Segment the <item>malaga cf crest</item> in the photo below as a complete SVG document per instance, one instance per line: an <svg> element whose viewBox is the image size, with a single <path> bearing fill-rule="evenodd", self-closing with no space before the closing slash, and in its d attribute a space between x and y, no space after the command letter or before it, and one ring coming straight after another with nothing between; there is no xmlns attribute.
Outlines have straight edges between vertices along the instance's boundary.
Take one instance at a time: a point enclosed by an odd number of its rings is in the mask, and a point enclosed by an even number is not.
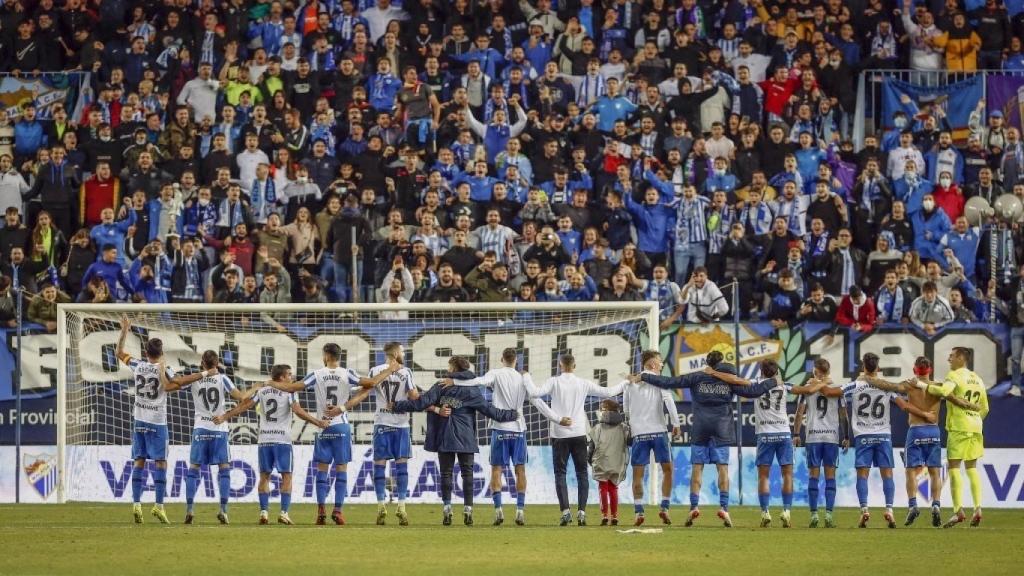
<svg viewBox="0 0 1024 576"><path fill-rule="evenodd" d="M28 481L45 501L55 490L57 485L58 475L57 467L55 457L51 455L44 455L23 454L22 466L25 474Z"/></svg>

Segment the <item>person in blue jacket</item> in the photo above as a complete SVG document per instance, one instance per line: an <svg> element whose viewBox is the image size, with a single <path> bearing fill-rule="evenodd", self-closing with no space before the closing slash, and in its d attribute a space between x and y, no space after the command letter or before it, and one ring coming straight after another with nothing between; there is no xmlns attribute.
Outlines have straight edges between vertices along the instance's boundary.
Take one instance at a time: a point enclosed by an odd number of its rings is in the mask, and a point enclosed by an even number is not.
<svg viewBox="0 0 1024 576"><path fill-rule="evenodd" d="M921 210L911 215L911 223L915 234L914 243L914 248L918 253L922 261L935 261L941 263L945 262L943 255L942 239L952 228L951 222L944 211L936 207L934 198L931 193L924 195L921 204Z"/></svg>
<svg viewBox="0 0 1024 576"><path fill-rule="evenodd" d="M47 136L44 127L36 118L36 107L30 103L24 106L21 119L14 124L14 148L16 165L20 166L24 161L34 158L36 151L47 146Z"/></svg>
<svg viewBox="0 0 1024 576"><path fill-rule="evenodd" d="M477 413L499 422L510 422L519 418L518 411L497 409L485 400L479 387L452 386L446 387L436 385L416 400L399 401L388 406L395 413L430 410L428 414L426 436L424 446L426 451L437 452L441 471L441 483L443 507L443 525L451 525L452 519L451 504L454 465L457 459L460 467L464 505L464 523L468 526L473 524L472 509L474 490L473 482L474 458L478 450ZM449 360L449 378L456 380L468 380L476 377L471 371L469 361L463 357L455 356Z"/></svg>
<svg viewBox="0 0 1024 576"><path fill-rule="evenodd" d="M99 246L109 244L118 248L116 261L123 266L125 262L122 252L129 229L134 226L137 220L136 212L131 209L127 209L127 217L117 221L114 220L115 214L113 208L106 208L101 211L101 223L93 227L90 231L89 236L94 245ZM99 260L103 257L102 252L97 254L96 259Z"/></svg>
<svg viewBox="0 0 1024 576"><path fill-rule="evenodd" d="M644 161L644 177L652 186L645 192L645 200L643 204L637 204L629 193L622 194L626 208L633 217L638 239L637 246L651 261L652 265L666 263L670 235L675 225L676 210L673 205L674 199L674 186L665 178L659 177L650 170L651 160L647 157Z"/></svg>
<svg viewBox="0 0 1024 576"><path fill-rule="evenodd" d="M664 389L689 388L693 401L693 416L691 444L691 462L690 511L686 525L691 526L700 515L698 507L704 465L708 463L716 464L721 508L717 514L727 528L733 525L728 511L729 499L729 454L728 447L735 444L733 404L734 395L749 398L757 398L777 385L775 379L768 379L753 385L747 380L736 377L736 368L731 364L725 363L723 351L728 352L731 348L721 344L715 346L706 356L706 368L704 372L697 372L675 377L669 377L646 373L631 376L630 380L636 382L640 381Z"/></svg>

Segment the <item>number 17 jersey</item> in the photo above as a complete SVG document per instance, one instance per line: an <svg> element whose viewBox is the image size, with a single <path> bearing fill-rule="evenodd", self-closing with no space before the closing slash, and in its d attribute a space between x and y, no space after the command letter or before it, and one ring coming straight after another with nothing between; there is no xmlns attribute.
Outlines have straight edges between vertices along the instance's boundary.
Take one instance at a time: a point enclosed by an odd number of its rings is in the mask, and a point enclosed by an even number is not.
<svg viewBox="0 0 1024 576"><path fill-rule="evenodd" d="M359 385L360 377L355 371L341 367L334 368L322 367L309 374L303 381L306 391L313 390L315 395L318 416L322 416L330 405L342 406L349 400L351 388ZM343 412L331 419L329 426L348 423L347 413Z"/></svg>
<svg viewBox="0 0 1024 576"><path fill-rule="evenodd" d="M852 433L855 438L864 435L891 435L891 401L896 395L890 392L871 387L867 382L856 380L843 386L843 393L851 404L852 414L851 423Z"/></svg>
<svg viewBox="0 0 1024 576"><path fill-rule="evenodd" d="M376 410L373 424L397 428L408 428L410 424L410 415L405 413L397 414L387 408L388 404L409 399L408 392L414 388L412 373L409 368L405 367L393 373L372 390L376 400ZM372 368L369 374L372 378L389 368L387 364L381 364Z"/></svg>

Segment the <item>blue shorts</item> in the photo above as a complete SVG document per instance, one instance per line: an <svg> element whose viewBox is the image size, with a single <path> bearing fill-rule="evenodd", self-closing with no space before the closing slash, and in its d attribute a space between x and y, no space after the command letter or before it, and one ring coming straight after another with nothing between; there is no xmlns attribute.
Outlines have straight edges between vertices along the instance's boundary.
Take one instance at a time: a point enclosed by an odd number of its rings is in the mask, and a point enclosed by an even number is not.
<svg viewBox="0 0 1024 576"><path fill-rule="evenodd" d="M202 466L225 464L229 462L228 445L228 433L224 431L215 431L198 428L194 428L192 436L190 458L190 464Z"/></svg>
<svg viewBox="0 0 1024 576"><path fill-rule="evenodd" d="M655 433L635 436L631 447L630 462L631 466L647 466L650 461L650 457L652 450L654 453L654 458L656 463L664 463L671 462L671 455L669 445L668 433Z"/></svg>
<svg viewBox="0 0 1024 576"><path fill-rule="evenodd" d="M937 425L928 425L926 426L913 426L909 428L906 438L905 448L906 466L910 468L925 466L931 468L938 468L942 466L940 433Z"/></svg>
<svg viewBox="0 0 1024 576"><path fill-rule="evenodd" d="M373 457L374 461L405 459L411 458L411 444L410 429L406 427L395 427L376 425L373 432Z"/></svg>
<svg viewBox="0 0 1024 576"><path fill-rule="evenodd" d="M691 445L690 456L691 464L728 464L730 459L729 450L729 446L718 446L716 442L713 440L706 444L700 445L695 444Z"/></svg>
<svg viewBox="0 0 1024 576"><path fill-rule="evenodd" d="M873 467L890 469L894 467L891 436L887 434L863 435L854 438L855 452L855 468L868 468Z"/></svg>
<svg viewBox="0 0 1024 576"><path fill-rule="evenodd" d="M259 470L261 474L269 474L276 469L280 473L292 473L292 460L293 448L291 444L263 444L258 446L258 458Z"/></svg>
<svg viewBox="0 0 1024 576"><path fill-rule="evenodd" d="M317 463L341 465L351 462L351 433L349 424L335 424L323 430L317 434L314 445L313 460Z"/></svg>
<svg viewBox="0 0 1024 576"><path fill-rule="evenodd" d="M525 465L528 460L527 447L525 433L505 431L492 429L491 433L490 456L490 466L516 466Z"/></svg>
<svg viewBox="0 0 1024 576"><path fill-rule="evenodd" d="M773 462L777 460L780 466L793 465L794 453L791 434L757 434L756 466L771 466Z"/></svg>
<svg viewBox="0 0 1024 576"><path fill-rule="evenodd" d="M816 470L823 466L833 468L837 468L840 453L839 444L831 443L809 443L805 445L805 454L808 468Z"/></svg>
<svg viewBox="0 0 1024 576"><path fill-rule="evenodd" d="M158 425L140 421L136 421L133 426L132 441L132 460L143 459L158 461L166 460L168 440L168 430L166 425Z"/></svg>

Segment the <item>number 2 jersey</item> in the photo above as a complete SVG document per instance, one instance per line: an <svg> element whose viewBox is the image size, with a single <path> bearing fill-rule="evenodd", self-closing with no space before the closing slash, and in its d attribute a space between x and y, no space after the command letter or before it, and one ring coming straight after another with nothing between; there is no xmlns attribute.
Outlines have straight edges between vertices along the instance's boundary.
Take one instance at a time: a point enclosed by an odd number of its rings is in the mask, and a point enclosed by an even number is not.
<svg viewBox="0 0 1024 576"><path fill-rule="evenodd" d="M829 397L817 392L804 397L805 406L806 430L805 440L806 444L817 443L837 444L841 441L840 418L840 410L846 410L845 397ZM840 384L832 383L826 387L839 388Z"/></svg>
<svg viewBox="0 0 1024 576"><path fill-rule="evenodd" d="M224 422L218 425L213 422L214 417L224 415L227 400L235 389L234 385L225 374L219 374L208 376L185 386L191 390L194 406L194 428L219 432L228 432L228 424Z"/></svg>
<svg viewBox="0 0 1024 576"><path fill-rule="evenodd" d="M334 368L322 367L307 375L303 382L307 391L314 390L318 415L322 416L330 405L342 406L349 400L351 388L359 385L360 377L355 371L340 367ZM331 419L329 426L348 423L347 414L343 412Z"/></svg>
<svg viewBox="0 0 1024 576"><path fill-rule="evenodd" d="M852 433L855 438L864 435L891 435L891 401L897 394L871 387L867 382L856 380L844 385L842 390L847 400L851 402L852 414Z"/></svg>
<svg viewBox="0 0 1024 576"><path fill-rule="evenodd" d="M256 391L252 398L256 403L259 416L259 429L258 444L291 444L292 414L291 404L298 401L297 394L285 392L269 386L264 386Z"/></svg>
<svg viewBox="0 0 1024 576"><path fill-rule="evenodd" d="M395 413L387 408L388 404L410 399L408 393L415 387L411 370L404 366L402 369L395 372L375 387L372 392L376 400L376 409L374 417L374 425L378 425L396 428L408 428L410 424L410 415L406 413ZM372 379L388 368L388 364L380 364L372 368L368 374Z"/></svg>
<svg viewBox="0 0 1024 576"><path fill-rule="evenodd" d="M789 417L787 409L787 396L792 388L792 383L782 381L755 400L755 434L763 434L778 435L782 434L789 435L791 431ZM773 377L770 381L776 381Z"/></svg>
<svg viewBox="0 0 1024 576"><path fill-rule="evenodd" d="M167 425L167 393L161 384L159 376L159 364L132 358L127 364L132 371L135 386L133 416L135 421L139 421L155 425ZM165 366L166 378L170 379L174 377L174 370L169 366Z"/></svg>

